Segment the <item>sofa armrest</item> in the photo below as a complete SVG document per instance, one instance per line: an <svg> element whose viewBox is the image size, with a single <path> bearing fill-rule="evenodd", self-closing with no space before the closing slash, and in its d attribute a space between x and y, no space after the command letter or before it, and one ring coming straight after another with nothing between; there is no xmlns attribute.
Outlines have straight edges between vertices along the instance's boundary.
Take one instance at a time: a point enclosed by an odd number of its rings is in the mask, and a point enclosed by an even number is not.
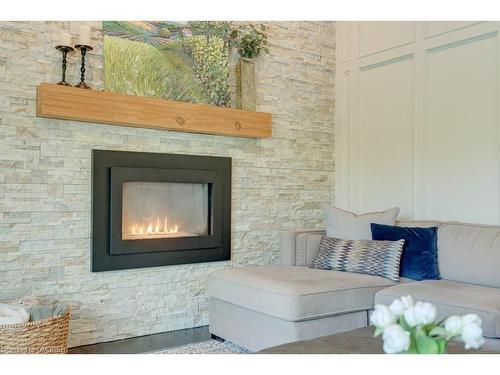
<svg viewBox="0 0 500 375"><path fill-rule="evenodd" d="M283 265L296 266L309 266L317 253L321 237L326 235L325 230L312 230L310 231L292 231L282 232L280 238L280 246L281 264Z"/></svg>
<svg viewBox="0 0 500 375"><path fill-rule="evenodd" d="M295 232L288 231L280 233L280 261L281 265L287 265L291 266L295 265L295 256L296 252L295 245Z"/></svg>

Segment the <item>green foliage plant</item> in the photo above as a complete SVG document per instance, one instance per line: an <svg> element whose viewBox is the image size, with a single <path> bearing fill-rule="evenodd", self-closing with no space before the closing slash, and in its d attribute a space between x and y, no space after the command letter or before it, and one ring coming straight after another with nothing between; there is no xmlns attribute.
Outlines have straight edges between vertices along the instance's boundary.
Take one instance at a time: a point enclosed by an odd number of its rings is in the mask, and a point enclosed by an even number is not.
<svg viewBox="0 0 500 375"><path fill-rule="evenodd" d="M258 27L250 23L247 27L240 27L232 29L229 35L229 39L230 45L237 49L238 53L242 58L253 59L258 57L263 53L269 53L268 44L268 39L265 25L261 24Z"/></svg>

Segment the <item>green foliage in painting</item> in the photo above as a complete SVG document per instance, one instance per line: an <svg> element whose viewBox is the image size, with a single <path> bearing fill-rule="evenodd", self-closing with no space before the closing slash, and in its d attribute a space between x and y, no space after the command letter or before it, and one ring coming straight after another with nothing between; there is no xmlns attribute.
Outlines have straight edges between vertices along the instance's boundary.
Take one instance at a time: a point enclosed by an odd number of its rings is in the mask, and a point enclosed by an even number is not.
<svg viewBox="0 0 500 375"><path fill-rule="evenodd" d="M106 57L105 76L105 90L132 95L147 96L172 99L191 102L208 103L203 96L201 86L197 80L193 79L194 74L188 63L184 62L181 56L167 51L163 51L144 43L108 36L104 36L104 52Z"/></svg>
<svg viewBox="0 0 500 375"><path fill-rule="evenodd" d="M230 30L228 22L203 21L182 23L170 22L127 22L112 21L104 22L105 90L137 95L152 96L176 100L219 105L220 106L230 106L230 99L228 83L229 67L229 54L228 37Z"/></svg>
<svg viewBox="0 0 500 375"><path fill-rule="evenodd" d="M226 41L231 31L230 23L225 21L191 21L188 23L194 35L202 35L210 37L217 37Z"/></svg>
<svg viewBox="0 0 500 375"><path fill-rule="evenodd" d="M229 55L228 50L224 45L225 41L218 37L207 37L203 35L195 35L189 38L181 40L165 48L171 51L183 51L193 60L193 71L202 88L203 95L210 103L222 106L229 104L230 99L227 81L228 73L229 75L228 64Z"/></svg>

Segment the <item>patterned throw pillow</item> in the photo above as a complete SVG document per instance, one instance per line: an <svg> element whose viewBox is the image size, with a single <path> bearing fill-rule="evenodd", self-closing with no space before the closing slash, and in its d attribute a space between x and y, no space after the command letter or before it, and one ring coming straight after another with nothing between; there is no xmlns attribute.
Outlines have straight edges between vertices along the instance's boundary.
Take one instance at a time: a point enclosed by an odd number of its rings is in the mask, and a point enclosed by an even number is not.
<svg viewBox="0 0 500 375"><path fill-rule="evenodd" d="M399 281L399 276L400 260L405 240L391 241L357 240L347 240L327 237L325 236L321 238L319 251L312 264L311 268L342 271L380 276L387 278L394 281Z"/></svg>

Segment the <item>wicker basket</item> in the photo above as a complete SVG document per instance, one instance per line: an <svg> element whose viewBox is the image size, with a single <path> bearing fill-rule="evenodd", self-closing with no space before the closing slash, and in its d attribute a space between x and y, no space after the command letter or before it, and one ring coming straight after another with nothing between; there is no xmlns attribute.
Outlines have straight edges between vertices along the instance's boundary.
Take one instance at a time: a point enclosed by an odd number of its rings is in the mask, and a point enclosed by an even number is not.
<svg viewBox="0 0 500 375"><path fill-rule="evenodd" d="M67 353L68 350L67 345L68 331L70 316L70 312L68 307L67 312L60 316L51 317L46 319L19 324L0 325L0 353L21 354L43 353L44 354L56 354Z"/></svg>

